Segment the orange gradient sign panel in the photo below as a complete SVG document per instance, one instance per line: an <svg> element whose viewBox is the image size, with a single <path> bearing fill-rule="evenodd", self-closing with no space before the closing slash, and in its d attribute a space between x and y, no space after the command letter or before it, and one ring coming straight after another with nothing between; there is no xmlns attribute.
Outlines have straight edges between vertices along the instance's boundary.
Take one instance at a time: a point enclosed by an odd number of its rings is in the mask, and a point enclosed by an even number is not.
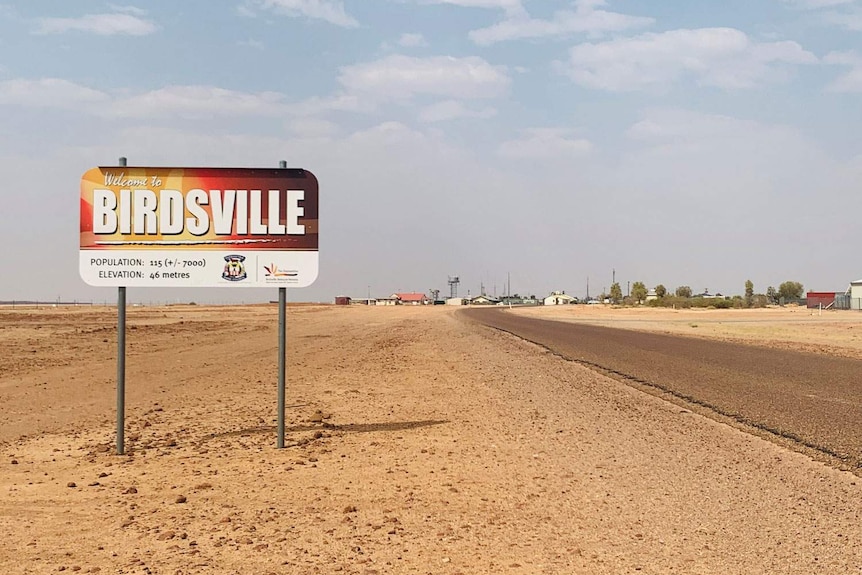
<svg viewBox="0 0 862 575"><path fill-rule="evenodd" d="M316 280L318 256L318 183L313 173L299 169L184 168L102 167L89 170L82 176L80 206L80 271L85 283L101 286L269 286L304 287Z"/></svg>

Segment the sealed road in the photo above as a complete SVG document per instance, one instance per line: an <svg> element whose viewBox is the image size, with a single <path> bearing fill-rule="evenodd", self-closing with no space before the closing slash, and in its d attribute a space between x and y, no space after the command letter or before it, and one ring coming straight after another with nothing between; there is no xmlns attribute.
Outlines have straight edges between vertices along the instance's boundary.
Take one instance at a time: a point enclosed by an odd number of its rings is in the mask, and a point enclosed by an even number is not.
<svg viewBox="0 0 862 575"><path fill-rule="evenodd" d="M740 344L571 323L528 318L506 310L473 308L462 312L470 319L540 345L565 358L620 377L670 393L679 398L698 404L743 423L778 435L841 460L854 468L862 468L862 360L764 348Z"/></svg>

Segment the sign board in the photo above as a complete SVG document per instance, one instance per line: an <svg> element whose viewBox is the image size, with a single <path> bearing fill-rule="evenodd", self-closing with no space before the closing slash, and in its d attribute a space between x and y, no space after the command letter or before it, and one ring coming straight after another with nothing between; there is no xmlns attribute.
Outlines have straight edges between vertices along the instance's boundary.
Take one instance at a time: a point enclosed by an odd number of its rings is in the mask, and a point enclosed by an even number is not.
<svg viewBox="0 0 862 575"><path fill-rule="evenodd" d="M99 167L90 169L81 177L79 274L88 285L97 286L175 287L307 287L318 276L318 181L310 171L300 169Z"/></svg>

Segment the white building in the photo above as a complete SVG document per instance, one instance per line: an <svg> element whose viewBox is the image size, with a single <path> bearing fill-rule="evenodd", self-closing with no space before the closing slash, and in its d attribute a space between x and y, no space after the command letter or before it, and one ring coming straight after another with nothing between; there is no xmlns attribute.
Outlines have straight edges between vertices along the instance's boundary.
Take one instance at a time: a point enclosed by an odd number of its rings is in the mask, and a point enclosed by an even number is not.
<svg viewBox="0 0 862 575"><path fill-rule="evenodd" d="M850 299L850 309L858 310L862 310L862 279L851 282L848 291Z"/></svg>
<svg viewBox="0 0 862 575"><path fill-rule="evenodd" d="M558 291L554 291L548 296L543 299L544 305L566 305L571 304L576 302L576 298L570 295L565 294L565 292Z"/></svg>

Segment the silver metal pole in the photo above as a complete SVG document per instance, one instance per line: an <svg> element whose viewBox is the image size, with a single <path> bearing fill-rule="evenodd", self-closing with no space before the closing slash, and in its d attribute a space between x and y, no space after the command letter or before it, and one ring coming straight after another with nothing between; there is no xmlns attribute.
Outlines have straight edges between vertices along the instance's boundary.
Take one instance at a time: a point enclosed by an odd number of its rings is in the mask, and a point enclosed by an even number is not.
<svg viewBox="0 0 862 575"><path fill-rule="evenodd" d="M279 299L278 322L279 329L278 340L278 351L279 355L278 372L278 435L277 446L279 449L284 448L285 424L285 371L286 348L286 288L280 286L279 291Z"/></svg>
<svg viewBox="0 0 862 575"><path fill-rule="evenodd" d="M126 331L126 287L118 287L118 335L117 340L118 344L117 353L117 423L116 450L118 455L123 455L125 451L124 446L125 395L125 371L126 347L125 343ZM119 157L119 166L123 167L127 166L127 159L124 157Z"/></svg>
<svg viewBox="0 0 862 575"><path fill-rule="evenodd" d="M277 421L277 448L280 449L284 448L285 441L285 414L286 358L286 287L279 287L278 329L278 379L277 408L278 412ZM286 160L279 161L279 167L283 169L287 167Z"/></svg>

